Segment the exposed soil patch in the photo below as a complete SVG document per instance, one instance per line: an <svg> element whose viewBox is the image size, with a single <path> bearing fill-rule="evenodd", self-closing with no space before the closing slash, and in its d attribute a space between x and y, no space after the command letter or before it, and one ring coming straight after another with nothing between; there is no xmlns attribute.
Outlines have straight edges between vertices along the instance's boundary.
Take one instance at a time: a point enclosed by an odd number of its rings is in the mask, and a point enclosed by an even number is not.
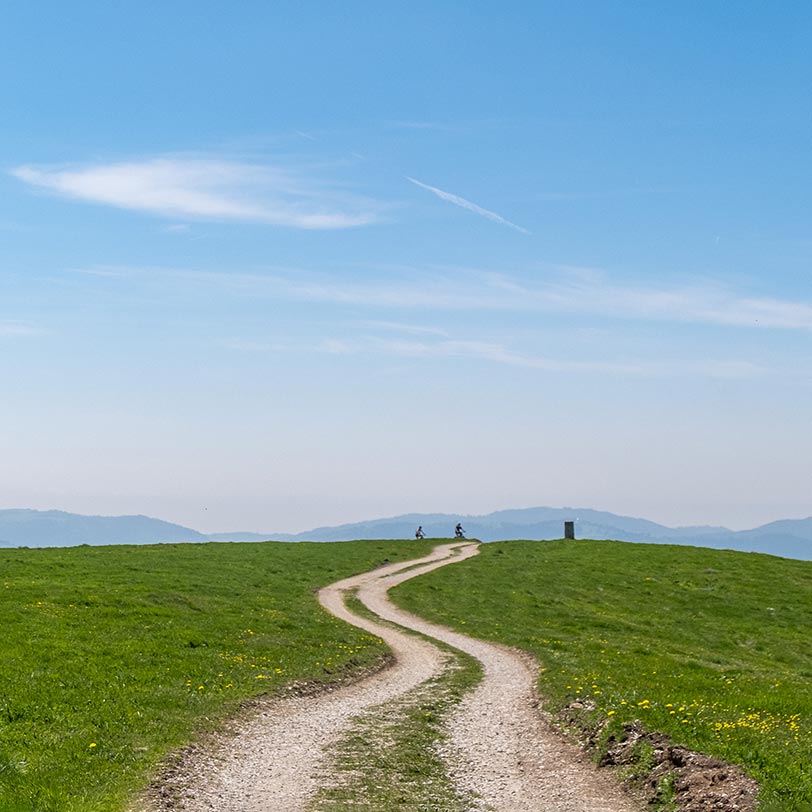
<svg viewBox="0 0 812 812"><path fill-rule="evenodd" d="M604 740L602 726L597 729L587 727L584 713L590 709L583 702L575 702L560 712L558 718L568 727L580 732L585 745L591 750L602 749L599 765L630 769L631 775L626 781L640 791L648 803L655 805L664 801L663 792L664 782L670 784L669 791L679 812L754 812L757 808L758 784L738 767L675 744L664 734L646 731L639 720L624 725L621 733ZM640 753L644 748L647 768L641 775L640 766Z"/></svg>

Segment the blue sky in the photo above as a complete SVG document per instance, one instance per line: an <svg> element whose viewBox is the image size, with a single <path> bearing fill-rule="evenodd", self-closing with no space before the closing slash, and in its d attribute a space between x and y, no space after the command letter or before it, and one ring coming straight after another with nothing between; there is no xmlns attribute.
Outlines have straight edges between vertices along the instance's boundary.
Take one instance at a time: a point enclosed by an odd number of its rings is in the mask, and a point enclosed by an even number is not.
<svg viewBox="0 0 812 812"><path fill-rule="evenodd" d="M811 514L812 313L810 188L812 7L807 3L334 3L88 2L70 5L48 2L6 9L0 32L0 413L0 507L58 508L86 513L146 513L207 530L284 531L413 511L478 512L543 504L597 507L675 524L716 523L742 528L778 518Z"/></svg>

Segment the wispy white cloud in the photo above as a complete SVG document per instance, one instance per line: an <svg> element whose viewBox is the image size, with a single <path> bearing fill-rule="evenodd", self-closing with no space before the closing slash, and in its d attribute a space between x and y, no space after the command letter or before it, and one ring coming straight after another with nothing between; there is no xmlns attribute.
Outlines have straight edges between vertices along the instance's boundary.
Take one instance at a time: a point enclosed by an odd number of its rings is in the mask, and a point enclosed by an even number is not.
<svg viewBox="0 0 812 812"><path fill-rule="evenodd" d="M366 347L390 354L419 357L458 357L486 361L509 366L520 367L552 372L592 372L640 374L646 369L638 364L563 360L513 351L498 343L470 340L449 339L431 342L425 341L393 341L372 339Z"/></svg>
<svg viewBox="0 0 812 812"><path fill-rule="evenodd" d="M561 268L549 279L533 283L509 274L463 269L414 269L390 273L374 281L348 281L335 274L316 274L298 269L273 269L265 273L227 273L170 269L145 269L140 273L153 279L170 278L196 287L209 286L236 295L295 301L307 301L383 309L397 317L379 320L390 329L421 330L396 316L411 310L537 313L594 317L613 321L626 320L696 324L757 329L812 330L812 302L743 294L732 287L707 283L681 286L644 286L613 281L607 274L591 269ZM138 269L100 267L82 271L87 274L113 276L138 274Z"/></svg>
<svg viewBox="0 0 812 812"><path fill-rule="evenodd" d="M328 353L338 355L380 354L405 358L464 358L543 372L601 373L643 377L698 376L726 379L750 378L770 372L754 361L734 358L658 358L642 346L639 355L625 346L619 359L607 358L603 346L598 351L599 358L570 358L576 346L592 355L595 342L567 342L566 358L543 354L527 344L525 331L506 330L504 320L488 330L509 337L508 342L455 337L462 322L456 314L464 311L507 312L519 314L578 314L610 320L692 321L724 326L752 325L751 313L769 317L767 327L810 330L812 315L795 302L747 299L710 287L676 291L626 287L609 283L602 275L588 269L570 269L568 280L532 286L505 275L456 271L456 276L432 274L394 284L349 282L292 271L259 274L202 272L149 268L118 271L142 279L149 285L177 285L185 298L200 294L208 301L212 294L257 300L330 303L395 315L395 319L356 319L342 326L356 332L326 338L315 344L306 341L274 342L252 338L228 338L217 345L245 353ZM413 310L446 314L448 327L435 327L396 318ZM567 335L578 330L578 321L567 321ZM471 323L489 325L480 319ZM588 330L596 329L590 320Z"/></svg>
<svg viewBox="0 0 812 812"><path fill-rule="evenodd" d="M565 312L593 314L617 318L631 318L645 320L701 323L721 326L805 330L812 329L812 303L765 296L748 296L723 285L705 284L665 287L626 285L612 282L604 273L587 269L565 269L564 279L535 287L520 283L506 276L496 282L517 297L526 298L528 303Z"/></svg>
<svg viewBox="0 0 812 812"><path fill-rule="evenodd" d="M592 373L646 377L697 376L727 379L750 378L767 372L762 367L746 361L722 360L654 362L650 361L626 362L559 359L514 351L498 343L467 340L444 339L435 341L400 340L396 341L373 337L357 340L327 339L318 346L322 352L338 355L349 355L370 353L410 358L462 358L553 373Z"/></svg>
<svg viewBox="0 0 812 812"><path fill-rule="evenodd" d="M219 345L223 348L239 352L254 353L271 353L282 352L290 349L289 345L278 342L269 342L232 338L221 341Z"/></svg>
<svg viewBox="0 0 812 812"><path fill-rule="evenodd" d="M500 342L453 338L448 335L395 339L370 333L356 338L330 336L314 342L271 342L233 338L216 342L218 346L235 351L257 355L276 353L290 353L305 355L314 353L345 357L366 356L390 357L415 361L454 359L460 359L553 374L563 373L617 375L642 378L685 377L704 377L727 380L748 379L767 374L769 370L751 362L732 359L676 360L598 360L559 358L511 349Z"/></svg>
<svg viewBox="0 0 812 812"><path fill-rule="evenodd" d="M506 274L471 272L458 272L423 274L416 271L414 279L373 284L337 282L325 279L273 277L278 291L299 298L372 306L417 307L452 310L483 310L585 315L617 320L624 319L708 324L720 326L797 330L812 330L812 303L771 297L745 296L730 288L713 284L666 287L640 286L613 282L601 273L568 272L552 281L531 284Z"/></svg>
<svg viewBox="0 0 812 812"><path fill-rule="evenodd" d="M461 286L459 279L416 272L407 279L369 282L347 281L332 275L315 274L287 269L270 271L266 274L256 273L226 273L203 271L169 270L162 273L198 287L206 285L227 291L231 294L282 300L325 303L397 310L419 308L449 310L493 309L494 303L487 298L487 291L477 285ZM144 272L154 276L157 271L149 270Z"/></svg>
<svg viewBox="0 0 812 812"><path fill-rule="evenodd" d="M83 275L96 277L109 278L117 278L121 279L135 277L139 276L143 271L139 269L123 266L119 267L115 266L95 266L95 267L75 269L75 272Z"/></svg>
<svg viewBox="0 0 812 812"><path fill-rule="evenodd" d="M812 330L812 303L767 297L745 296L724 286L702 285L665 287L639 286L613 282L601 274L568 274L553 281L531 284L504 274L470 272L428 273L416 271L413 278L374 283L336 281L335 278L276 275L243 278L242 282L232 279L231 284L256 285L280 296L297 299L404 309L419 308L459 311L467 310L533 312L595 316L615 320L629 319L643 321L697 323L722 326L770 329Z"/></svg>
<svg viewBox="0 0 812 812"><path fill-rule="evenodd" d="M10 173L25 183L66 197L169 217L250 222L304 229L340 229L376 223L380 216L380 206L368 200L355 197L286 168L215 159L182 157L166 157L142 161L89 165L65 168L17 167Z"/></svg>
<svg viewBox="0 0 812 812"><path fill-rule="evenodd" d="M439 328L400 322L380 320L367 320L356 323L358 327L365 328L381 329L396 332L402 332L407 334L422 335L449 336L446 330Z"/></svg>
<svg viewBox="0 0 812 812"><path fill-rule="evenodd" d="M12 321L0 321L0 338L5 337L31 337L41 335L43 330L28 323Z"/></svg>
<svg viewBox="0 0 812 812"><path fill-rule="evenodd" d="M758 364L748 361L724 359L722 360L709 359L701 361L686 361L677 363L671 362L664 365L665 370L671 369L683 375L695 375L726 380L735 380L751 378L764 375L776 371L772 369L768 369Z"/></svg>
<svg viewBox="0 0 812 812"><path fill-rule="evenodd" d="M524 234L530 234L530 231L506 219L500 215L492 211L486 209L466 199L459 196L424 183L406 175L407 180L419 187L427 190L431 192L441 199L477 214L492 221L509 227Z"/></svg>

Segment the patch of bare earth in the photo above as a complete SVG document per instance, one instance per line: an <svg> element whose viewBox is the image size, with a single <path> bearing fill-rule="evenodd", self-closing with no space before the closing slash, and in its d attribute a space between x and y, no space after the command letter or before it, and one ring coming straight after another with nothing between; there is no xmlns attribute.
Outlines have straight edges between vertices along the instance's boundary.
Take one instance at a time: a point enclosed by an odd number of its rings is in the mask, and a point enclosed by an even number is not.
<svg viewBox="0 0 812 812"><path fill-rule="evenodd" d="M625 770L631 774L626 783L648 803L654 806L662 801L662 781L670 776L674 804L680 812L755 812L758 806L758 784L738 767L676 744L663 734L646 731L639 720L623 726L622 734L612 736L600 746L599 765ZM601 736L601 728L589 730L583 723L584 703L577 702L561 711L558 718L566 727L579 733L585 749L595 751ZM650 768L643 774L638 773L640 746L645 745Z"/></svg>

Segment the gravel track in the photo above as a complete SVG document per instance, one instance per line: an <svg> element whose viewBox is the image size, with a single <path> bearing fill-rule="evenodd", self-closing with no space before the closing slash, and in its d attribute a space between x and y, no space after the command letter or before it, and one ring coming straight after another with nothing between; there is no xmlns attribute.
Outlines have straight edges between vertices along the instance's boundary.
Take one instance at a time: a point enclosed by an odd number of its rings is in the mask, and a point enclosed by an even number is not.
<svg viewBox="0 0 812 812"><path fill-rule="evenodd" d="M499 812L639 812L640 808L616 784L610 774L598 771L579 748L564 741L549 725L539 711L535 683L538 670L530 658L508 648L478 640L436 625L390 605L377 612L381 616L452 646L476 658L484 668L484 680L460 705L448 720L451 743L449 758L452 775L458 786L480 796L483 802L479 808Z"/></svg>
<svg viewBox="0 0 812 812"><path fill-rule="evenodd" d="M394 700L439 673L446 659L440 650L425 640L351 613L344 604L343 593L356 588L362 602L379 617L445 642L475 657L483 664L484 678L480 686L467 697L449 719L450 740L446 748L451 774L458 786L479 796L475 809L499 812L640 812L612 782L611 777L597 771L576 748L562 741L546 724L536 708L535 669L519 653L433 625L394 606L388 599L386 591L407 579L477 554L476 543L442 544L425 558L382 568L335 583L319 592L319 600L331 614L384 639L395 654L396 664L362 682L319 695L270 700L234 736L223 734L215 746L194 753L161 788L151 810L182 810L186 812L302 812L318 790L317 777L329 763L329 750L357 716L377 705Z"/></svg>

